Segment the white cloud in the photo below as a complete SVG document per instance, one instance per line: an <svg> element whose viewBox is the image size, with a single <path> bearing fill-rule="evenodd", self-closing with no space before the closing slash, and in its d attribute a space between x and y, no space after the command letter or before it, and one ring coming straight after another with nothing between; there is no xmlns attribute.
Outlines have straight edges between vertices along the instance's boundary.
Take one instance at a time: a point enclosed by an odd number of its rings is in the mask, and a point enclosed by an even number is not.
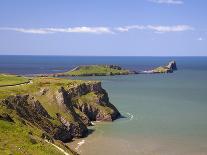
<svg viewBox="0 0 207 155"><path fill-rule="evenodd" d="M53 32L45 30L46 29L40 29L42 28L36 29L32 29L18 28L11 28L8 27L4 28L0 28L0 30L13 31L21 32L25 33L38 34L44 34L53 33Z"/></svg>
<svg viewBox="0 0 207 155"><path fill-rule="evenodd" d="M58 33L90 33L97 34L110 33L114 33L109 29L111 28L105 27L69 27L67 28L39 28L35 29L34 27L33 29L27 28L29 29L25 28L0 28L0 30L16 31L19 32L28 33L37 34L41 34Z"/></svg>
<svg viewBox="0 0 207 155"><path fill-rule="evenodd" d="M105 27L74 27L70 28L70 27L68 28L47 28L46 30L53 32L59 32L74 33L94 33L98 34L107 33L114 33L109 29L111 28Z"/></svg>
<svg viewBox="0 0 207 155"><path fill-rule="evenodd" d="M181 0L148 0L148 1L160 4L175 4L179 5L185 3Z"/></svg>
<svg viewBox="0 0 207 155"><path fill-rule="evenodd" d="M187 25L180 25L170 26L166 26L158 25L160 26L148 25L131 25L133 26L130 26L118 27L114 29L121 32L128 32L128 31L133 29L140 30L152 30L157 33L173 32L180 32L184 31L193 30L193 28L191 26Z"/></svg>
<svg viewBox="0 0 207 155"><path fill-rule="evenodd" d="M119 27L115 28L115 29L121 32L127 32L132 29L135 29L142 30L146 29L146 27L141 25L133 25L129 26Z"/></svg>
<svg viewBox="0 0 207 155"><path fill-rule="evenodd" d="M43 34L62 33L80 33L99 34L113 34L117 32L127 32L131 30L137 30L142 31L146 30L155 32L156 33L176 32L180 32L192 30L194 29L191 26L187 25L178 25L172 26L154 25L130 25L128 26L118 27L112 28L114 27L77 27L59 28L22 28L0 27L0 30L9 31L13 31L25 33L36 34Z"/></svg>
<svg viewBox="0 0 207 155"><path fill-rule="evenodd" d="M168 26L158 26L148 25L148 27L147 25L148 29L154 30L154 31L159 33L172 32L179 32L193 30L193 28L191 26L187 25L182 25Z"/></svg>

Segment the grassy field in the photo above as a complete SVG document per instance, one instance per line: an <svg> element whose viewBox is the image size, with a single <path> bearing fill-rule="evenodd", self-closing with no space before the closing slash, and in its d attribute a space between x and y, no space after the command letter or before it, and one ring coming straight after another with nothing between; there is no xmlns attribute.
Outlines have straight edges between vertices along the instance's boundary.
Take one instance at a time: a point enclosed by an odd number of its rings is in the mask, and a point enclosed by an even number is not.
<svg viewBox="0 0 207 155"><path fill-rule="evenodd" d="M61 86L72 87L82 82L78 80L69 80L54 78L33 78L32 81L32 83L28 84L19 85L12 87L6 87L5 85L6 82L4 82L4 84L1 85L2 87L0 87L0 99L3 99L11 95L15 95L26 94L30 93L30 94L34 93L38 91L43 87L48 87L51 89L55 89L60 87ZM28 82L28 80L27 78L23 78L21 81L22 82ZM13 80L13 85L19 84L17 81L19 81L21 80L16 80L16 81L16 83L14 79ZM5 74L5 79L9 79L11 78L9 74L8 77ZM4 81L8 81L9 80L4 80ZM15 77L14 77L15 79L17 78ZM22 78L21 76L20 78ZM2 82L3 83L3 79ZM5 87L3 87L4 85ZM11 82L10 83L11 85Z"/></svg>
<svg viewBox="0 0 207 155"><path fill-rule="evenodd" d="M114 75L125 74L129 74L129 71L124 69L119 69L121 70L117 69L111 68L105 65L91 65L89 66L79 66L78 69L69 71L65 73L66 75L75 76L83 76L90 75L88 76L95 75Z"/></svg>
<svg viewBox="0 0 207 155"><path fill-rule="evenodd" d="M0 74L0 87L3 86L17 85L20 84L29 82L29 79L25 77L13 75Z"/></svg>

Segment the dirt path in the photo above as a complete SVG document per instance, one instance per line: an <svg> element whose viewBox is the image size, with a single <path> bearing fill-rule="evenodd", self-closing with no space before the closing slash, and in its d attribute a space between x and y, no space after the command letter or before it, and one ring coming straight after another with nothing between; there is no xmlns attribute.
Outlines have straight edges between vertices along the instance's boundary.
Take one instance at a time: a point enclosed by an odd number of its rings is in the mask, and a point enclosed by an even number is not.
<svg viewBox="0 0 207 155"><path fill-rule="evenodd" d="M29 80L29 81L22 83L15 84L7 85L0 85L0 87L11 87L24 85L28 84L32 84L33 83L32 80Z"/></svg>

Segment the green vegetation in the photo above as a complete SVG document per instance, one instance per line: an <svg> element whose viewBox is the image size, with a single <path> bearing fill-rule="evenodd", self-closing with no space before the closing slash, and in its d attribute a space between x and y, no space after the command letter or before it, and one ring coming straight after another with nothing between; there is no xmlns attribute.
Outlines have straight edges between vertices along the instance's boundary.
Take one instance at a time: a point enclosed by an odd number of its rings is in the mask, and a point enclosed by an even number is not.
<svg viewBox="0 0 207 155"><path fill-rule="evenodd" d="M21 118L17 116L15 112L6 108L2 106L0 106L0 116L4 114L9 114L15 122L3 121L5 120L0 120L0 154L8 155L12 154L13 155L23 155L28 154L37 155L35 154L42 155L49 155L47 154L56 155L62 155L63 153L61 152L56 148L42 139L40 137L42 133L40 129L35 126L31 124L27 125L28 122L25 123ZM55 141L54 144L59 146L67 152L71 154L73 153L62 145L61 146L59 141Z"/></svg>
<svg viewBox="0 0 207 155"><path fill-rule="evenodd" d="M97 76L114 75L122 75L131 73L128 71L130 70L121 69L120 67L112 65L91 65L89 66L80 66L70 71L64 73L65 75L74 76L93 76L93 75Z"/></svg>
<svg viewBox="0 0 207 155"><path fill-rule="evenodd" d="M3 99L11 95L15 95L26 94L31 93L29 94L34 94L36 92L40 91L41 88L47 87L52 90L56 90L57 89L61 86L66 87L68 88L73 87L81 83L83 83L83 80L82 82L79 80L70 80L55 78L46 78L42 77L44 78L33 78L31 83L30 84L26 84L10 87L0 87L0 99Z"/></svg>
<svg viewBox="0 0 207 155"><path fill-rule="evenodd" d="M9 86L22 84L24 83L28 83L29 81L29 79L25 77L13 75L0 74L0 87L3 86Z"/></svg>

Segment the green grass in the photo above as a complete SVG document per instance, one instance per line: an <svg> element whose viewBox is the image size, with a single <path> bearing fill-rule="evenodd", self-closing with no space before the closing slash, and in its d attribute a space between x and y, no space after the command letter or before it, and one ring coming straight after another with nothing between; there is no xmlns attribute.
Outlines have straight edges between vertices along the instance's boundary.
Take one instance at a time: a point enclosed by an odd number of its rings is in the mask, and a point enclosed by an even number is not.
<svg viewBox="0 0 207 155"><path fill-rule="evenodd" d="M167 73L169 70L169 68L165 67L157 67L159 68L155 68L153 71L153 72L158 73Z"/></svg>
<svg viewBox="0 0 207 155"><path fill-rule="evenodd" d="M29 79L25 77L13 75L0 74L0 86L3 86L16 85L29 82Z"/></svg>
<svg viewBox="0 0 207 155"><path fill-rule="evenodd" d="M5 121L0 120L0 154L7 154L22 155L26 154L37 155L35 154L41 155L45 155L49 154L54 155L62 155L63 153L58 150L52 146L53 145L47 143L43 140L39 138L39 133L40 133L39 129L35 128L36 127L27 126L17 123L13 123ZM32 138L32 139L36 141L36 143L31 142L31 136ZM32 131L32 136L28 133Z"/></svg>
<svg viewBox="0 0 207 155"><path fill-rule="evenodd" d="M124 69L118 70L119 69L115 69L105 66L107 65L92 65L88 66L81 66L76 70L72 70L65 73L67 75L73 76L90 75L114 75L125 74L129 74L129 71Z"/></svg>
<svg viewBox="0 0 207 155"><path fill-rule="evenodd" d="M61 87L62 86L68 88L73 87L81 83L83 83L83 81L77 80L69 80L57 78L50 78L46 77L48 78L34 78L32 79L32 83L28 84L26 84L10 87L0 87L0 99L3 99L11 95L15 95L26 94L30 93L31 94L38 92L42 88L47 87L51 89L51 90L55 90Z"/></svg>

